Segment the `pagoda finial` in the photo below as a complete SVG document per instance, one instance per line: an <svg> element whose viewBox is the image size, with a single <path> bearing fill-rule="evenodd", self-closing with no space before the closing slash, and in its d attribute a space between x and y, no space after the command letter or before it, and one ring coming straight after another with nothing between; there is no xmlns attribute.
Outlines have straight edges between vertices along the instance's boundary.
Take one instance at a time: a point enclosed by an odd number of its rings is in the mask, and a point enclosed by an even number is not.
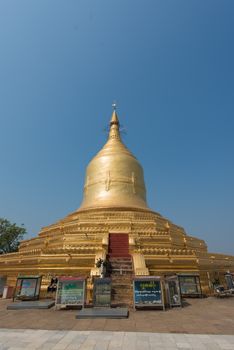
<svg viewBox="0 0 234 350"><path fill-rule="evenodd" d="M119 122L118 117L116 112L117 106L116 102L114 101L112 104L113 109L112 118L111 116L110 126L115 125L119 126Z"/></svg>
<svg viewBox="0 0 234 350"><path fill-rule="evenodd" d="M118 118L116 111L116 102L113 102L112 107L113 107L113 111L112 116L110 122L109 139L118 139L120 140L119 126L120 126Z"/></svg>
<svg viewBox="0 0 234 350"><path fill-rule="evenodd" d="M117 107L117 105L116 101L113 101L112 106L114 111L116 111Z"/></svg>

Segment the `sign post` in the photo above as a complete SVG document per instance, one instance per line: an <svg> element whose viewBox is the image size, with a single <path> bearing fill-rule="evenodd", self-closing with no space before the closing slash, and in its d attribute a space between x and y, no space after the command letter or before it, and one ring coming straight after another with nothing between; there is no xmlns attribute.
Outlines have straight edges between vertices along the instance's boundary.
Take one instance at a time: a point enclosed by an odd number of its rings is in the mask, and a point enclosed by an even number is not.
<svg viewBox="0 0 234 350"><path fill-rule="evenodd" d="M86 280L84 277L68 277L64 276L58 278L58 283L56 295L56 308L59 307L76 306L80 306L84 307L85 302Z"/></svg>
<svg viewBox="0 0 234 350"><path fill-rule="evenodd" d="M140 308L144 307L145 308L152 308L159 307L163 308L164 311L165 309L163 290L161 278L157 276L146 276L144 277L135 277L133 281L134 306L134 310L139 307Z"/></svg>

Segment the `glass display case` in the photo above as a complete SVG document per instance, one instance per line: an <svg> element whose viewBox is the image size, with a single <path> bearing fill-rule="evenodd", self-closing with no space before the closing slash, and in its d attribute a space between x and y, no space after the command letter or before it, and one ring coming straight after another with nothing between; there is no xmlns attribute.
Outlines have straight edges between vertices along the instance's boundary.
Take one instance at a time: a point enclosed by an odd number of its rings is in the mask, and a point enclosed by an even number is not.
<svg viewBox="0 0 234 350"><path fill-rule="evenodd" d="M178 274L180 289L182 297L183 296L195 296L200 297L202 294L200 282L200 278L198 274Z"/></svg>
<svg viewBox="0 0 234 350"><path fill-rule="evenodd" d="M167 303L170 307L177 306L182 306L181 299L181 295L180 291L179 280L177 275L173 275L175 276L166 276L165 279L165 286L167 298Z"/></svg>
<svg viewBox="0 0 234 350"><path fill-rule="evenodd" d="M228 289L234 289L234 274L228 273L226 275L225 273L225 278L226 284Z"/></svg>

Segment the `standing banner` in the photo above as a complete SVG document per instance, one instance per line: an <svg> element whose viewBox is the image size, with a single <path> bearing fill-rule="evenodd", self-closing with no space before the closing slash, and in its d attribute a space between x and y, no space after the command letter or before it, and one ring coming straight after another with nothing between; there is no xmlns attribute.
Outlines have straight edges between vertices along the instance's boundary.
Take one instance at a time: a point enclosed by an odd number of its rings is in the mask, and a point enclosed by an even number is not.
<svg viewBox="0 0 234 350"><path fill-rule="evenodd" d="M134 278L133 282L134 304L134 310L138 307L142 308L143 306L144 308L151 307L149 308L156 307L160 307L164 309L165 309L163 291L162 285L161 278L157 276L147 276L143 277L138 277Z"/></svg>
<svg viewBox="0 0 234 350"><path fill-rule="evenodd" d="M86 294L86 279L83 277L71 277L63 276L58 278L58 282L56 296L56 307L79 306L80 306L84 307Z"/></svg>

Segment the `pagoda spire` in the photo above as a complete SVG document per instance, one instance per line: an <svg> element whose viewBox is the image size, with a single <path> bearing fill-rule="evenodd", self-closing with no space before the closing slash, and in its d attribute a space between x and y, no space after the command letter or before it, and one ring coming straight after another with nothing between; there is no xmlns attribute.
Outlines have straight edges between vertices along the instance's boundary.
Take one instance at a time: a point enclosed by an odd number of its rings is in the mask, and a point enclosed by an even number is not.
<svg viewBox="0 0 234 350"><path fill-rule="evenodd" d="M83 201L79 210L91 208L117 207L128 208L134 207L135 208L147 209L146 194L143 171L142 167L136 158L124 144L121 139L120 132L120 125L116 110L116 104L113 104L112 114L109 123L109 136L106 143L91 161L87 167L85 180Z"/></svg>
<svg viewBox="0 0 234 350"><path fill-rule="evenodd" d="M116 111L116 103L114 103L112 104L113 110L112 116L110 122L109 139L116 139L121 140L120 133L120 129L119 131L120 125L119 120Z"/></svg>

